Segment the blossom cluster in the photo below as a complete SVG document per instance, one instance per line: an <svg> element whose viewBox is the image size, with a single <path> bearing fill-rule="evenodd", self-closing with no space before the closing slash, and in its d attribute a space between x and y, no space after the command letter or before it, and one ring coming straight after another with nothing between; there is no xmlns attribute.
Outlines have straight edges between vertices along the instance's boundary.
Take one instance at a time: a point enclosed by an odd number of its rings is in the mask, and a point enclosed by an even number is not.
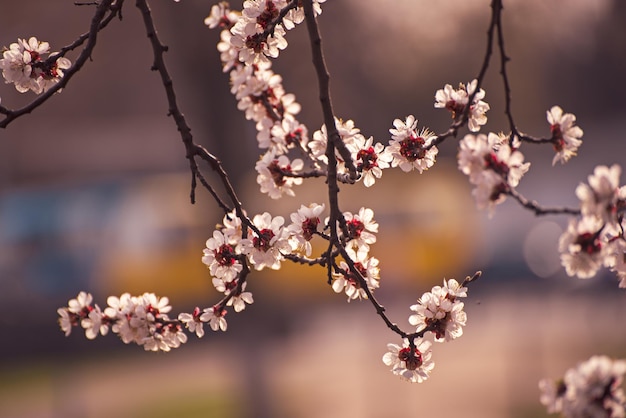
<svg viewBox="0 0 626 418"><path fill-rule="evenodd" d="M5 48L0 59L0 68L6 83L13 83L17 91L23 93L30 90L37 94L45 92L59 81L64 75L63 71L71 67L70 60L55 53L50 54L50 47L48 42L39 41L34 36L27 40L20 39L15 43L10 44L9 48Z"/></svg>
<svg viewBox="0 0 626 418"><path fill-rule="evenodd" d="M468 128L473 132L478 132L481 126L486 124L487 118L485 114L490 108L488 104L482 100L485 96L485 91L482 89L476 91L478 80L475 79L466 85L460 83L458 89L454 89L450 84L446 84L443 89L437 90L435 97L436 99L435 108L443 108L451 112L452 118L457 119L461 118L464 114L470 99L473 94L473 99L468 111Z"/></svg>
<svg viewBox="0 0 626 418"><path fill-rule="evenodd" d="M262 192L275 199L286 195L293 196L292 186L302 183L302 179L291 177L300 173L305 165L301 159L291 160L287 154L292 149L306 150L308 139L308 129L295 118L302 108L293 94L287 93L282 85L282 77L273 72L271 58L276 58L281 50L287 47L286 31L292 29L304 20L304 12L302 6L294 2L289 3L284 0L246 0L242 12L231 11L227 2L222 2L213 6L210 14L205 20L205 24L211 28L218 27L222 29L218 46L224 72L230 72L231 92L238 101L238 109L244 112L246 119L256 122L258 146L266 152L256 164L257 180ZM321 13L320 1L314 1L314 9L317 14Z"/></svg>
<svg viewBox="0 0 626 418"><path fill-rule="evenodd" d="M271 58L275 58L287 45L286 32L304 20L304 12L299 2L287 2L283 0L246 0L242 12L231 11L227 2L214 5L205 21L206 26L222 29L218 46L224 71L230 74L231 92L238 101L237 108L245 113L246 118L255 122L258 146L265 151L255 166L260 191L274 199L295 195L293 187L301 184L307 168L323 170L327 164L328 128L324 125L309 138L309 129L295 118L301 108L294 95L285 91L281 76L273 72ZM405 172L416 170L421 173L433 166L438 150L435 144L437 136L426 128L418 130L416 117L410 115L403 121L396 118L388 146L363 135L352 120L335 119L335 127L364 185L370 188L382 175L382 169L399 166ZM449 109L455 117L460 117L473 94L473 100L468 113L468 123L472 131L478 131L487 121L486 113L490 106L482 100L485 94L483 88L476 91L477 79L454 90L449 84L435 93L435 107ZM339 174L348 174L348 169L340 151L336 149ZM320 1L314 1L314 14L321 13ZM304 158L289 158L291 150L299 152Z"/></svg>
<svg viewBox="0 0 626 418"><path fill-rule="evenodd" d="M568 369L563 378L557 381L549 379L544 379L539 382L539 387L541 392L540 401L547 409L548 413L560 413L565 417L595 417L614 418L626 416L625 407L626 398L622 388L623 377L626 370L626 360L614 360L606 356L593 356L588 360L579 364L576 368Z"/></svg>
<svg viewBox="0 0 626 418"><path fill-rule="evenodd" d="M92 305L92 295L85 292L80 292L77 298L70 300L67 307L58 308L60 328L64 331L66 336L70 335L72 328L79 325L83 328L88 339L95 339L99 334L106 335L109 330L117 334L125 344L134 343L143 347L147 351L168 351L179 346L187 341L187 336L182 330L179 322L169 318L167 314L171 309L168 298L160 298L151 293L146 293L136 297L126 293L118 297L112 296L107 299L108 306L103 310L96 304Z"/></svg>
<svg viewBox="0 0 626 418"><path fill-rule="evenodd" d="M468 134L459 142L458 165L460 171L469 176L469 180L475 187L472 193L476 200L477 206L481 209L487 209L492 216L495 205L502 203L511 192L519 183L524 174L529 170L530 163L524 163L524 156L519 149L522 144L518 133L512 135L490 133L486 134ZM576 155L578 149L582 143L583 130L575 125L576 117L572 114L566 113L558 106L554 106L546 112L551 135L546 141L553 145L555 152L553 159L553 165L557 162L566 163L571 157ZM447 85L445 90L437 92L440 100L436 106L449 108L454 114L454 91ZM468 123L471 131L476 132L484 120L477 116L472 128L472 116Z"/></svg>
<svg viewBox="0 0 626 418"><path fill-rule="evenodd" d="M475 135L471 134L466 135L460 142L458 157L458 166L460 171L469 176L470 182L476 186L472 192L480 209L488 209L492 214L495 205L501 203L505 200L507 192L518 185L523 175L528 171L530 163L524 163L524 157L521 152L511 147L509 137L490 133L488 135L482 134Z"/></svg>
<svg viewBox="0 0 626 418"><path fill-rule="evenodd" d="M443 286L434 286L431 291L423 294L416 304L409 308L416 313L409 316L409 324L416 326L416 336L413 340L405 338L402 346L390 343L387 347L389 351L384 354L383 361L386 365L391 367L391 372L405 380L419 383L426 380L434 367L434 363L431 359L431 342L422 337L427 332L433 333L434 342L446 342L460 337L463 333L463 328L466 324L467 316L464 310L464 303L458 299L467 296L467 287L453 279L443 281Z"/></svg>
<svg viewBox="0 0 626 418"><path fill-rule="evenodd" d="M561 262L568 275L586 279L594 276L602 266L608 267L615 272L620 280L619 287L626 288L626 238L624 234L624 211L626 207L626 186L619 186L621 168L618 164L610 167L604 166L595 167L593 175L588 176L588 184L580 183L576 189L576 195L580 201L581 217L570 220L566 230L559 239L559 250L561 254Z"/></svg>
<svg viewBox="0 0 626 418"><path fill-rule="evenodd" d="M204 324L208 324L213 331L227 331L226 313L229 306L238 313L254 302L253 293L246 291L247 283L244 273L252 266L256 270L271 269L278 270L288 255L307 256L312 252L311 240L316 236L328 239L322 231L330 220L319 220L326 206L314 203L308 206L303 205L290 216L291 223L287 226L283 217L266 213L255 215L247 225L233 212L225 215L221 225L206 242L202 260L210 272L215 289L224 295L222 300L213 306L202 309L196 307L192 313L181 313L176 320L166 316L171 309L167 298L159 298L150 292L136 298L127 293L119 297L112 296L107 299L108 307L103 310L97 305L92 305L92 295L82 292L66 306L58 309L59 323L66 336L70 334L73 327L80 325L85 331L87 338L94 339L98 334L106 335L110 329L120 337L124 343L135 343L150 351L168 351L179 346L187 340L183 327L200 337L204 336ZM332 288L337 293L345 292L349 300L367 298L364 286L371 292L379 286L378 259L368 255L370 244L375 243L378 224L373 220L374 212L370 209L362 208L355 214L346 211L343 215L347 222L345 241L349 242L350 267L347 260L342 261L334 268Z"/></svg>
<svg viewBox="0 0 626 418"><path fill-rule="evenodd" d="M333 129L323 125L309 136L309 129L296 118L302 109L294 94L286 92L281 76L272 70L272 62L287 46L287 33L305 20L302 2L294 0L245 0L241 12L233 11L225 1L213 6L204 24L221 30L218 48L224 73L229 75L231 91L245 117L255 123L257 144L263 153L255 165L259 189L273 199L295 195L295 189L307 177L327 176L334 149L338 178L362 181L365 187L372 187L388 167L421 174L434 166L441 142L465 125L470 132L459 141L458 168L469 178L478 207L492 214L496 206L512 195L530 166L520 150L522 142L551 143L555 151L552 164L565 163L578 152L583 132L576 124L576 117L554 105L546 114L551 137L539 140L524 136L513 128L511 134L479 133L487 123L485 93L477 78L456 88L449 84L436 91L434 107L450 111L453 121L450 130L441 136L420 125L414 114L393 120L387 145L363 134L353 120L335 117ZM334 292L347 296L347 302L369 298L379 308L372 294L380 287L380 261L369 252L379 233L373 210L362 206L357 212L340 211L337 204L324 219L325 204L302 205L287 218L266 212L248 217L238 201L236 210L228 212L207 241L200 260L207 266L214 287L222 299L214 305L170 318L169 300L149 293L108 298L105 310L92 303L92 296L84 291L58 311L60 327L68 336L75 325L82 327L88 339L110 332L117 334L124 343L134 343L149 351L168 351L188 341L184 330L203 338L205 323L214 331L226 331L228 311L242 312L255 301L246 276L253 270L278 270L286 260L321 265L327 269L328 282ZM568 274L584 278L594 276L602 265L615 270L621 279L620 286L626 288L626 240L622 216L626 207L626 187L619 187L620 166L600 167L575 192L581 202L581 219L572 220L559 242L562 263ZM461 284L452 278L424 293L410 309L409 324L416 328L409 334L394 329L402 338L401 345L390 343L382 359L395 375L412 382L426 381L434 367L431 348L434 343L447 342L461 337L468 318L461 298L467 297L467 279ZM623 378L624 363L594 357L566 375L564 382L557 386L541 383L546 393L541 400L553 412L583 411L578 416L590 416L591 407L623 417L623 393L613 386ZM48 43L33 38L18 41L4 52L0 64L6 83L14 83L18 91L42 93L58 82L71 63L66 58L49 53ZM314 239L326 241L325 250L314 259ZM312 0L314 15L320 15L322 0Z"/></svg>
<svg viewBox="0 0 626 418"><path fill-rule="evenodd" d="M313 203L307 206L303 205L295 212L290 215L291 224L286 225L283 216L273 216L267 212L255 215L251 220L250 225L244 226L241 219L233 212L224 216L223 223L206 242L206 247L203 251L202 261L209 269L215 289L224 294L228 299L226 306L232 306L238 312L244 309L245 305L253 302L252 294L244 291L246 283L242 277L243 266L250 266L257 270L270 269L279 270L283 261L289 256L306 257L312 255L312 238L329 239L322 231L327 228L329 218L322 220L321 216L325 208L324 204ZM349 300L367 298L364 284L370 292L379 287L379 260L369 255L370 245L376 242L378 227L371 209L361 208L358 213L344 212L343 216L346 223L346 249L350 259L341 261L335 266L332 276L332 289L338 293L345 292ZM348 261L355 267L352 269Z"/></svg>

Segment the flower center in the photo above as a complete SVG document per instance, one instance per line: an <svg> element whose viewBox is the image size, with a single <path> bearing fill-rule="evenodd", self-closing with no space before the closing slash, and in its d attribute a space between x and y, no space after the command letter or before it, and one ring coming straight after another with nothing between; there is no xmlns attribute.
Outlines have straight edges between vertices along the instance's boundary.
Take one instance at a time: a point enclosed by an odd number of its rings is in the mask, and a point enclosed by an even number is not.
<svg viewBox="0 0 626 418"><path fill-rule="evenodd" d="M446 102L445 108L452 113L452 117L456 119L457 115L462 113L465 107L465 105L461 103L457 103L457 102L453 100L448 100L450 101Z"/></svg>
<svg viewBox="0 0 626 418"><path fill-rule="evenodd" d="M486 155L484 159L486 168L492 170L501 176L506 179L510 169L508 165L504 162L499 160L495 152L493 151Z"/></svg>
<svg viewBox="0 0 626 418"><path fill-rule="evenodd" d="M445 316L439 319L433 318L426 318L425 323L427 327L431 327L432 331L435 335L437 339L445 338L445 333L450 315L448 311Z"/></svg>
<svg viewBox="0 0 626 418"><path fill-rule="evenodd" d="M563 137L563 135L560 124L555 124L551 125L550 129L552 136L552 141L555 151L559 152L563 150L565 145L565 141Z"/></svg>
<svg viewBox="0 0 626 418"><path fill-rule="evenodd" d="M351 220L347 222L347 227L349 235L349 239L353 239L358 238L360 237L365 228L364 224L360 221L356 219L351 219Z"/></svg>
<svg viewBox="0 0 626 418"><path fill-rule="evenodd" d="M224 266L231 266L235 263L236 259L236 255L234 249L230 244L224 244L218 248L220 249L214 250L214 256L219 265Z"/></svg>
<svg viewBox="0 0 626 418"><path fill-rule="evenodd" d="M146 313L151 314L152 314L154 318L158 318L160 315L160 311L156 308L149 304L146 308Z"/></svg>
<svg viewBox="0 0 626 418"><path fill-rule="evenodd" d="M276 158L267 167L271 175L274 182L277 186L283 186L286 182L284 177L286 173L291 173L291 168L289 164L284 167L280 167Z"/></svg>
<svg viewBox="0 0 626 418"><path fill-rule="evenodd" d="M303 135L303 132L301 128L299 128L295 130L286 134L284 139L287 145L288 146L289 146L296 143L301 143Z"/></svg>
<svg viewBox="0 0 626 418"><path fill-rule="evenodd" d="M262 52L265 41L262 35L262 33L256 33L258 34L251 35L246 38L245 44L247 48L254 50L254 52L258 54Z"/></svg>
<svg viewBox="0 0 626 418"><path fill-rule="evenodd" d="M317 227L320 221L320 219L316 217L317 218L308 218L304 221L302 223L303 236L307 241L311 240L315 232L317 232Z"/></svg>
<svg viewBox="0 0 626 418"><path fill-rule="evenodd" d="M358 170L369 170L373 168L378 166L377 162L378 156L375 152L373 147L370 146L368 149L361 149L357 154L357 160L361 160L357 167Z"/></svg>
<svg viewBox="0 0 626 418"><path fill-rule="evenodd" d="M578 244L581 248L581 251L591 255L600 251L602 247L601 242L597 239L597 235L588 232L580 235L579 234L574 244Z"/></svg>
<svg viewBox="0 0 626 418"><path fill-rule="evenodd" d="M270 229L264 229L260 230L260 236L253 238L253 244L255 248L263 252L267 252L271 246L271 241L275 236L274 232Z"/></svg>
<svg viewBox="0 0 626 418"><path fill-rule="evenodd" d="M279 11L273 1L269 0L266 3L266 7L264 11L257 17L257 23L264 29L279 15Z"/></svg>
<svg viewBox="0 0 626 418"><path fill-rule="evenodd" d="M413 350L409 347L405 347L400 350L398 354L399 359L405 362L407 370L415 370L419 368L423 363L422 355L420 351L415 348Z"/></svg>
<svg viewBox="0 0 626 418"><path fill-rule="evenodd" d="M213 312L216 317L223 317L225 316L227 312L226 309L223 309L218 306L213 306Z"/></svg>
<svg viewBox="0 0 626 418"><path fill-rule="evenodd" d="M366 269L361 262L355 262L354 265L355 268L364 278L367 277L367 271Z"/></svg>
<svg viewBox="0 0 626 418"><path fill-rule="evenodd" d="M426 152L423 148L425 141L422 137L415 137L412 135L405 139L400 142L400 154L408 160L408 161L413 162L418 159L423 159Z"/></svg>

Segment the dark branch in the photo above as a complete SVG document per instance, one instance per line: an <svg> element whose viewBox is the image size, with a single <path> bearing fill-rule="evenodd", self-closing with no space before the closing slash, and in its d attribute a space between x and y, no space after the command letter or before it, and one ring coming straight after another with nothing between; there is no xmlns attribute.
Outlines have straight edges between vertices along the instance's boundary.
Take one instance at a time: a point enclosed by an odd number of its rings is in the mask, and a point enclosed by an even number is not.
<svg viewBox="0 0 626 418"><path fill-rule="evenodd" d="M512 188L508 188L508 189L505 193L510 196L520 203L523 207L528 209L534 212L537 216L541 215L562 214L576 215L580 215L580 210L576 209L568 208L564 207L556 208L545 208L539 205L537 202L529 200Z"/></svg>

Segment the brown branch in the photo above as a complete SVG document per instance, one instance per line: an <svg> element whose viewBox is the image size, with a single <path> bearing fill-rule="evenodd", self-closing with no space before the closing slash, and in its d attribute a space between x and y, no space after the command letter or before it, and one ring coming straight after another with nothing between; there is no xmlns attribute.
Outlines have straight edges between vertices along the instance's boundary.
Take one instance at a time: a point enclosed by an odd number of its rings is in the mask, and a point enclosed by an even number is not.
<svg viewBox="0 0 626 418"><path fill-rule="evenodd" d="M477 82L475 90L469 95L467 104L460 118L453 123L445 132L436 135L436 138L424 149L429 149L440 144L446 139L450 137L456 137L460 128L466 125L468 121L472 103L476 95L480 90L487 72L493 51L493 45L494 33L499 21L502 7L501 0L492 0L491 6L492 12L490 24L487 33L487 45L482 65L476 78Z"/></svg>
<svg viewBox="0 0 626 418"><path fill-rule="evenodd" d="M312 0L304 0L303 5L311 44L313 64L315 68L318 80L319 90L319 98L322 108L324 123L326 127L327 135L327 141L333 149L333 155L332 159L336 161L334 155L334 148L338 151L345 163L351 178L356 179L357 177L356 169L352 160L351 154L342 140L336 127L335 118L330 91L330 76L327 68L322 49L322 41L316 19L313 9ZM329 171L329 182L336 180L330 177ZM331 164L331 159L329 156L329 169Z"/></svg>
<svg viewBox="0 0 626 418"><path fill-rule="evenodd" d="M178 105L175 90L164 59L164 54L167 50L167 46L163 45L160 40L152 18L151 11L146 0L136 0L136 6L141 11L148 38L152 46L154 59L151 69L159 73L167 97L168 107L168 115L173 117L186 151L186 158L190 160L190 168L194 176L198 178L206 189L211 193L220 207L226 212L230 212L230 208L219 198L213 188L206 183L195 161L195 157L198 157L207 163L218 175L235 209L237 216L249 227L256 231L256 228L245 214L241 203L231 183L228 175L224 169L219 159L210 153L203 147L194 143L191 129L187 123L185 118ZM247 233L246 227L243 234ZM191 196L195 196L192 191Z"/></svg>
<svg viewBox="0 0 626 418"><path fill-rule="evenodd" d="M500 73L503 83L505 99L505 114L507 118L511 132L510 139L511 143L517 136L519 139L520 135L514 121L511 108L511 103L512 99L511 94L511 89L506 68L506 64L510 60L505 51L505 46L502 25L502 15L503 7L502 0L494 0L493 6L497 16L497 22L496 20L497 30L498 48L500 52Z"/></svg>
<svg viewBox="0 0 626 418"><path fill-rule="evenodd" d="M530 210L534 212L536 216L545 215L559 214L580 215L581 211L578 209L569 208L565 207L557 207L553 208L540 206L536 201L531 201L518 192L513 188L509 188L503 193L505 193L513 198L525 208Z"/></svg>
<svg viewBox="0 0 626 418"><path fill-rule="evenodd" d="M310 258L289 253L291 254L283 254L284 258L291 261L295 263L312 266L315 265L319 265L325 267L327 264L328 257L325 255L315 258ZM338 253L333 253L334 256L338 255Z"/></svg>

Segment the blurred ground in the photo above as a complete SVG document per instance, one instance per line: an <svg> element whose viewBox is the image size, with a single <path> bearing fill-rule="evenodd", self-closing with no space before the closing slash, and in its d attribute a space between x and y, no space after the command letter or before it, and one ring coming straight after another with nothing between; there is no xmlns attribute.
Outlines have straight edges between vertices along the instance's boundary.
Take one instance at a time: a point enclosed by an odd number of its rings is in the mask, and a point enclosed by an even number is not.
<svg viewBox="0 0 626 418"><path fill-rule="evenodd" d="M437 165L422 177L387 171L376 188L343 188L340 196L346 211L372 206L382 230L374 250L381 263L383 278L378 294L394 319L403 324L418 296L443 277L461 279L479 269L485 272L467 299L469 324L463 339L434 348L435 371L426 384L409 385L392 376L380 360L388 342L396 342L366 302L346 304L343 296L332 293L319 270L286 265L279 275L255 274L250 285L257 302L241 314L229 315L229 330L167 354L145 353L109 337L87 342L79 332L66 339L56 326L56 310L81 290L90 291L101 306L109 294L153 292L169 296L176 312L213 304L216 296L199 254L221 214L208 197L199 193L197 205L189 205L189 178L183 149L172 121L167 119L164 95L156 75L150 74L151 56L138 13L129 1L122 20L101 34L93 59L62 94L0 133L0 409L0 417L303 417L338 416L545 417L538 401L537 380L557 375L595 353L626 357L623 331L624 298L610 274L585 282L564 278L555 248L565 217L538 219L510 202L499 208L492 220L475 210L467 181L456 169L454 142L443 145ZM505 24L516 121L525 133L547 135L545 111L555 103L575 114L586 135L579 155L564 167L550 167L552 151L537 147L523 150L532 167L519 190L546 205L577 205L573 189L599 164L624 163L623 123L625 84L619 82L626 69L626 2L571 0L550 1L505 1ZM392 12L377 2L327 1L321 20L337 115L354 120L363 133L385 143L392 121L411 113L436 132L446 128L450 117L432 107L434 92L443 85L470 81L480 68L489 13L488 0L397 1ZM304 202L318 200L324 184L315 181L297 191L298 198L274 203L258 193L251 167L258 156L253 128L237 111L214 47L219 35L201 24L212 3L188 0L177 3L167 0L152 4L161 36L170 47L167 57L182 108L198 141L222 158L250 213L268 210L286 216ZM0 4L0 45L31 36L49 41L54 49L69 43L86 30L93 9L68 2L30 0ZM303 107L301 118L312 132L321 125L306 33L302 28L289 35L290 46L275 64L288 91L294 91ZM485 87L490 105L489 130L506 129L496 63L492 63ZM0 85L3 106L16 107L32 98Z"/></svg>
<svg viewBox="0 0 626 418"><path fill-rule="evenodd" d="M136 346L93 354L81 353L75 361L66 358L61 361L34 360L28 365L5 365L0 393L0 416L16 418L81 417L246 417L304 417L339 416L374 418L393 416L490 417L546 417L538 402L537 382L540 378L561 376L567 368L597 352L618 357L625 356L626 337L619 330L626 311L621 297L611 293L589 297L574 291L548 295L520 289L489 293L482 298L478 288L478 298L471 296L467 304L469 323L464 336L456 342L434 345L433 356L436 365L431 378L421 385L410 385L393 376L381 362L390 334L378 324L367 304L312 306L309 312L288 312L287 325L291 331L275 334L275 324L267 324L268 332L251 331L242 336L241 329L231 329L235 339L211 334L203 341L166 354L143 353ZM243 314L248 321L257 314L254 306ZM393 311L407 308L397 304L388 306ZM67 345L74 344L78 338L71 337ZM488 287L490 283L485 282L476 286Z"/></svg>

